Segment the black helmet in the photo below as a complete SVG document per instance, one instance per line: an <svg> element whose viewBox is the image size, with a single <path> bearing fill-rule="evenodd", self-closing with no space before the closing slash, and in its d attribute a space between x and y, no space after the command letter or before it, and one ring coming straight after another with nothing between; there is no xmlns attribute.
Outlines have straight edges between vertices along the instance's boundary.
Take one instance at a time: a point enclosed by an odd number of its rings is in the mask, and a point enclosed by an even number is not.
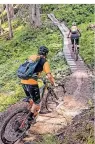
<svg viewBox="0 0 95 144"><path fill-rule="evenodd" d="M47 55L49 51L47 47L43 46L41 46L38 50L38 54L41 55L47 56L45 55Z"/></svg>

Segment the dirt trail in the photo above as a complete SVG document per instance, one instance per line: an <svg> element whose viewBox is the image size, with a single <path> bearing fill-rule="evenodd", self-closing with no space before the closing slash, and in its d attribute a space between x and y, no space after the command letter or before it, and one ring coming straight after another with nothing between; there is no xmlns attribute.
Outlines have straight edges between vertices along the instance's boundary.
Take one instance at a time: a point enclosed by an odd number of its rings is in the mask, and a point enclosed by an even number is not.
<svg viewBox="0 0 95 144"><path fill-rule="evenodd" d="M66 81L65 85L67 93L64 95L66 96L62 95L60 96L64 98L63 99L57 107L55 111L49 114L47 114L39 115L37 122L34 126L30 128L30 136L25 138L24 140L27 141L32 141L37 138L38 134L39 135L50 133L55 134L62 128L68 124L66 123L70 123L73 117L74 117L80 113L85 109L88 109L88 104L89 100L94 99L92 98L93 92L93 88L92 79L90 75L91 74L89 70L86 66L84 62L82 60L80 56L79 55L79 60L76 62L74 61L71 49L71 44L69 39L67 39L68 29L64 24L65 23L59 23L57 19L55 18L53 14L50 14L49 17L53 22L54 24L58 26L64 37L64 49L63 49L65 57L70 68L72 72L72 73L68 79Z"/></svg>
<svg viewBox="0 0 95 144"><path fill-rule="evenodd" d="M89 100L94 99L92 98L93 90L92 78L90 77L86 74L79 72L75 72L67 79L65 84L66 90L67 91L65 95L60 95L63 97L63 101L61 101L59 105L57 107L55 111L51 113L39 115L37 121L37 123L32 126L31 127L29 131L29 136L24 139L24 141L29 142L36 141L34 140L39 140L39 135L41 138L41 135L46 134L53 133L51 134L56 134L61 131L60 130L60 129L65 127L68 123L71 123L72 119L73 118L77 115L81 113L84 109L88 109L88 104ZM21 144L23 143L18 143Z"/></svg>
<svg viewBox="0 0 95 144"><path fill-rule="evenodd" d="M94 99L92 98L93 92L93 86L91 74L90 72L83 62L81 58L79 58L78 62L75 62L72 56L71 49L70 41L67 38L67 36L68 30L64 24L65 23L61 23L61 24L56 20L55 19L54 15L48 16L53 18L51 18L54 23L54 19L55 21L55 23L59 28L63 34L64 36L64 54L68 64L69 64L71 69L72 73L66 80L65 84L66 90L66 94L63 93L59 91L58 97L59 96L61 97L61 101L60 103L55 110L51 113L43 114L38 116L36 124L32 125L29 131L29 136L25 137L24 140L26 142L34 142L32 141L38 140L41 135L49 133L56 134L62 128L72 121L72 118L81 113L83 109L87 109L89 105L88 104L89 100ZM18 142L15 144L23 144L24 142ZM2 121L0 121L0 124L2 124ZM0 144L2 144L1 142ZM31 144L33 143L29 143Z"/></svg>

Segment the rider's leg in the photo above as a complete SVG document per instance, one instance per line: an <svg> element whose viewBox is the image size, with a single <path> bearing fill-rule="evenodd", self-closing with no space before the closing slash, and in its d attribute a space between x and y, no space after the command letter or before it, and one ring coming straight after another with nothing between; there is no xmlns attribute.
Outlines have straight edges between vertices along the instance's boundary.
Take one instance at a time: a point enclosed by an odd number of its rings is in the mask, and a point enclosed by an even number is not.
<svg viewBox="0 0 95 144"><path fill-rule="evenodd" d="M37 116L40 109L40 105L33 103L33 105L31 109L31 112L28 117L28 129L32 126L30 125L36 122L35 116L36 117Z"/></svg>
<svg viewBox="0 0 95 144"><path fill-rule="evenodd" d="M36 116L40 108L40 93L38 85L29 85L29 92L33 101L33 105L32 105L30 117L33 118L31 117Z"/></svg>
<svg viewBox="0 0 95 144"><path fill-rule="evenodd" d="M71 38L72 46L72 51L74 51L74 40L75 39Z"/></svg>
<svg viewBox="0 0 95 144"><path fill-rule="evenodd" d="M40 104L37 104L33 103L33 105L31 109L31 112L34 113L34 117L37 116L38 113L40 109Z"/></svg>
<svg viewBox="0 0 95 144"><path fill-rule="evenodd" d="M22 86L27 97L22 100L25 102L29 102L30 105L26 108L29 109L31 108L29 107L33 105L33 101L30 94L29 89L29 85L25 84L22 84Z"/></svg>
<svg viewBox="0 0 95 144"><path fill-rule="evenodd" d="M23 101L28 102L29 102L29 101L31 98L30 94L28 90L28 85L24 84L22 84L23 89L27 97L23 99Z"/></svg>
<svg viewBox="0 0 95 144"><path fill-rule="evenodd" d="M79 43L79 38L77 38L76 41L78 52L79 50L79 46L80 48Z"/></svg>

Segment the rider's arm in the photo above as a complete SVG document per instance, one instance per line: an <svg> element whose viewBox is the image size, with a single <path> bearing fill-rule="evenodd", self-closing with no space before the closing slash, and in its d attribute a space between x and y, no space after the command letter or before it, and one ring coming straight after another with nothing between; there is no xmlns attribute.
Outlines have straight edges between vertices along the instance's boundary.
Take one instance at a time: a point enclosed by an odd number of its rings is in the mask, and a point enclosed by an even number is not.
<svg viewBox="0 0 95 144"><path fill-rule="evenodd" d="M53 86L55 82L54 83L54 79L51 73L49 73L48 72L47 77L51 83Z"/></svg>
<svg viewBox="0 0 95 144"><path fill-rule="evenodd" d="M51 73L49 63L47 62L46 61L43 67L43 71L46 73L47 77L51 83L52 84L54 85L54 79Z"/></svg>

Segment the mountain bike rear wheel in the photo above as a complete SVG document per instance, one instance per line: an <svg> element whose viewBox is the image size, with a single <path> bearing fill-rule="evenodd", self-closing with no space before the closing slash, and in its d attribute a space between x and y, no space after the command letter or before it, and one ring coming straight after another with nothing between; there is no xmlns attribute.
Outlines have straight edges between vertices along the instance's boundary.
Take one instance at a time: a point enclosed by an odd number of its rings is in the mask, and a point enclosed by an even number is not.
<svg viewBox="0 0 95 144"><path fill-rule="evenodd" d="M26 108L25 110L21 109L15 112L6 119L1 129L1 139L4 144L14 144L19 138L20 140L21 136L22 138L28 128L28 122L26 118L26 121L23 123L25 124L23 128L21 129L19 129L19 128L21 124L21 123L26 116L27 116L29 112Z"/></svg>

